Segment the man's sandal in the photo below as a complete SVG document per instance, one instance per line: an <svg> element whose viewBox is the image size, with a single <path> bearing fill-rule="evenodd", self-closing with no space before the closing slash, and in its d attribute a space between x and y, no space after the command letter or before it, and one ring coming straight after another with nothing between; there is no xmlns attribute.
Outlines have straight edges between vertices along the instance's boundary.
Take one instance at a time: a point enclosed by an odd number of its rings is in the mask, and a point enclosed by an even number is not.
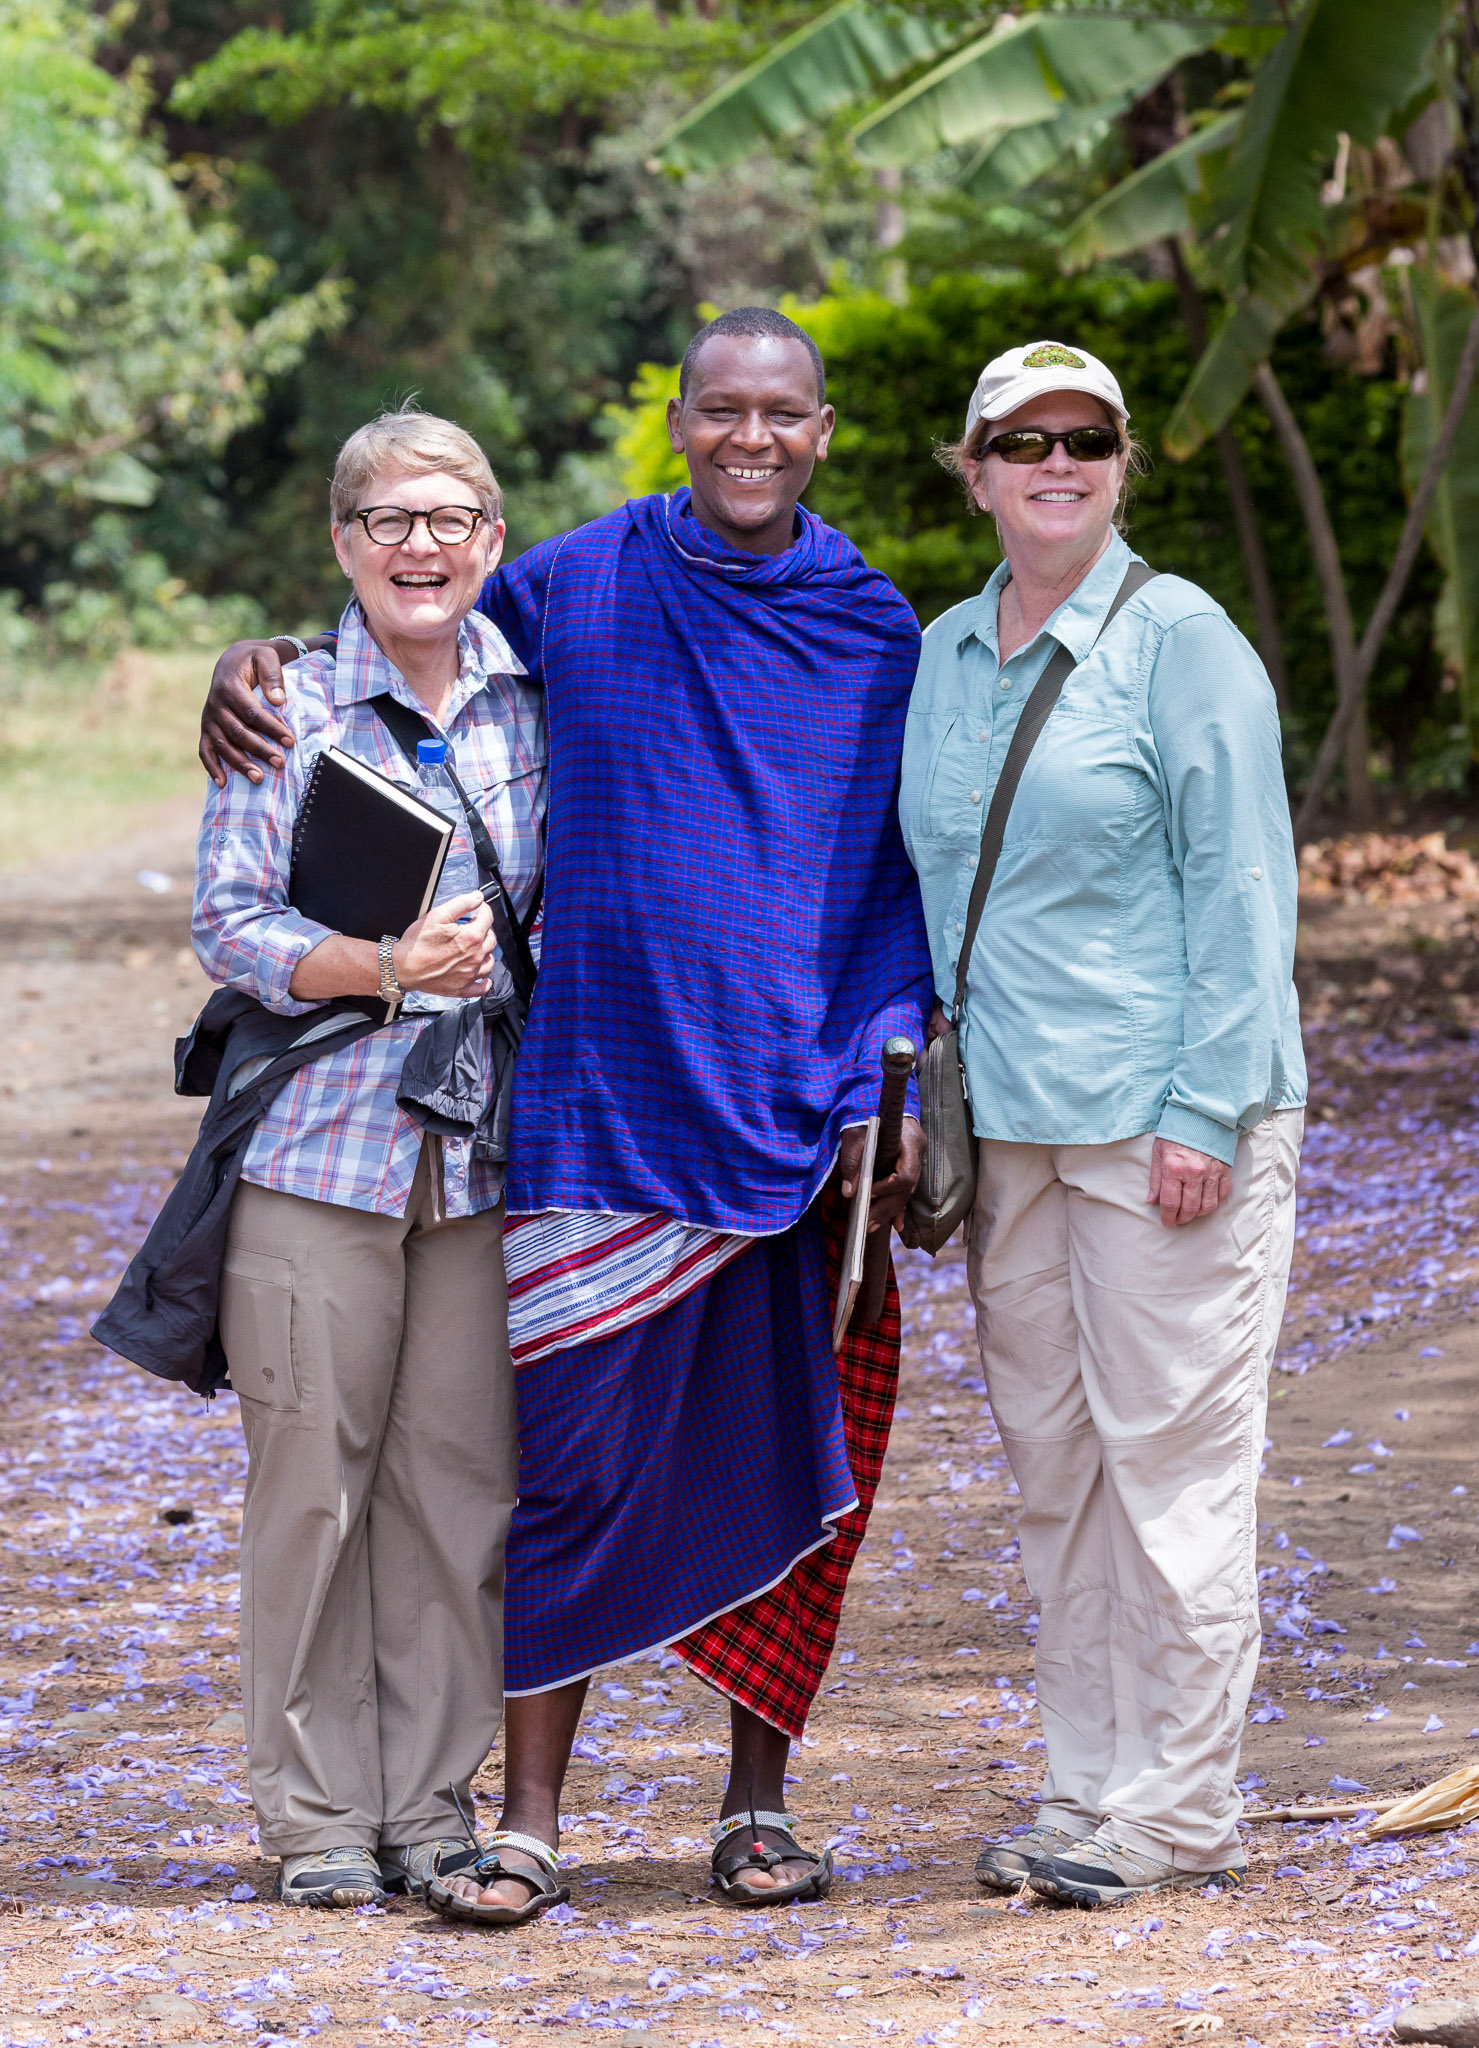
<svg viewBox="0 0 1479 2048"><path fill-rule="evenodd" d="M535 1837L512 1831L498 1831L488 1838L487 1846L477 1842L477 1856L454 1871L434 1871L426 1887L426 1902L445 1919L508 1927L522 1926L570 1898L570 1886L559 1881L558 1852ZM461 1896L449 1889L449 1879L454 1876L474 1880L482 1890L501 1880L513 1879L530 1888L531 1895L522 1906L488 1904ZM538 1871L509 1868L496 1853L501 1846L521 1852L535 1863Z"/></svg>
<svg viewBox="0 0 1479 2048"><path fill-rule="evenodd" d="M726 1903L738 1907L762 1908L823 1899L829 1894L834 1874L831 1849L826 1847L819 1856L805 1850L793 1838L796 1817L784 1813L749 1810L716 1823L712 1831L715 1844L711 1866L714 1881ZM767 1873L788 1862L803 1862L813 1866L803 1878L784 1884L761 1888L741 1882L739 1874L753 1868Z"/></svg>

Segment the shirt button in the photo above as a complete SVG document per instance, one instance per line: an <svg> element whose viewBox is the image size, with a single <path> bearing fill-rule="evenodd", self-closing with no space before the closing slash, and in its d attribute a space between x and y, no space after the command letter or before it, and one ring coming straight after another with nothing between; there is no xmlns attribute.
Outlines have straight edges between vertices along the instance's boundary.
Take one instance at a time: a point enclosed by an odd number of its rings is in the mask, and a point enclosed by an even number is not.
<svg viewBox="0 0 1479 2048"><path fill-rule="evenodd" d="M979 741L984 744L989 742L990 734L989 729L982 729L979 735Z"/></svg>
<svg viewBox="0 0 1479 2048"><path fill-rule="evenodd" d="M1009 690L1012 686L1010 679L1003 678L1000 685L1003 690Z"/></svg>
<svg viewBox="0 0 1479 2048"><path fill-rule="evenodd" d="M1250 871L1251 878L1256 881L1262 879L1262 871L1261 867L1253 867Z"/></svg>
<svg viewBox="0 0 1479 2048"><path fill-rule="evenodd" d="M981 792L978 790L972 790L969 794L969 800L974 804L978 804L981 800Z"/></svg>

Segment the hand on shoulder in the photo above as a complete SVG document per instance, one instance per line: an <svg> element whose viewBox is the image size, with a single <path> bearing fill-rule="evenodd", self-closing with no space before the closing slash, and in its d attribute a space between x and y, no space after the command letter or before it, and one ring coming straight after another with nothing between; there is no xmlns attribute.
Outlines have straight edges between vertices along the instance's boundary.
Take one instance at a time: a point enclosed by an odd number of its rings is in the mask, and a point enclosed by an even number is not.
<svg viewBox="0 0 1479 2048"><path fill-rule="evenodd" d="M285 641L243 640L231 644L216 662L202 714L198 757L217 786L224 789L230 772L242 773L255 783L263 780L263 764L277 771L283 767L283 749L296 744L291 727L268 707L287 703L287 690L283 675L283 661L295 656L297 650ZM311 651L322 644L321 640L307 643Z"/></svg>

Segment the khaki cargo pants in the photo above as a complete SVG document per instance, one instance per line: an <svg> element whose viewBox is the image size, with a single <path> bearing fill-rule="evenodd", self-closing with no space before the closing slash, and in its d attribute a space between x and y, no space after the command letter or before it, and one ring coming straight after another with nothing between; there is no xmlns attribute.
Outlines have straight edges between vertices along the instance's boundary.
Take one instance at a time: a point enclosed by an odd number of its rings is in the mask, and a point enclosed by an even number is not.
<svg viewBox="0 0 1479 2048"><path fill-rule="evenodd" d="M1150 1136L1086 1147L983 1141L969 1263L984 1381L1022 1501L1019 1529L1024 1576L1041 1609L1035 1669L1047 1760L1041 1815L1081 1839L1106 1819L1123 1845L1190 1871L1214 1871L1241 1859L1235 1824L1243 1804L1235 1783L1243 1722L1259 1653L1255 1493L1264 1433L1268 1375L1282 1317L1292 1250L1302 1111L1274 1113L1237 1141L1231 1198L1212 1215L1168 1230L1146 1200L1152 1145Z"/></svg>
<svg viewBox="0 0 1479 2048"><path fill-rule="evenodd" d="M448 1785L463 1794L491 1746L501 1714L503 1557L517 1483L516 1423L501 1237L503 1209L437 1221L425 1147L404 1218L375 1215L241 1184L232 1209L221 1299L221 1329L250 1453L242 1536L242 1675L251 1786L264 1854L286 1856L339 1846L390 1847L461 1832Z"/></svg>

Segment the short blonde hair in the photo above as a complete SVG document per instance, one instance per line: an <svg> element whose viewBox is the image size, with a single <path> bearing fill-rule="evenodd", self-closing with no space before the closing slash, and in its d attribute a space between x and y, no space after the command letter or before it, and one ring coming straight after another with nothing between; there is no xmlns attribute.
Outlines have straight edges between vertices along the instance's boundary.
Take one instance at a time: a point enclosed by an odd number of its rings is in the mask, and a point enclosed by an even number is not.
<svg viewBox="0 0 1479 2048"><path fill-rule="evenodd" d="M331 483L330 506L332 523L342 526L360 506L361 496L377 476L387 472L422 476L445 471L467 483L490 522L502 517L503 496L485 452L467 432L449 420L424 413L410 400L394 411L387 412L353 432L340 449Z"/></svg>

